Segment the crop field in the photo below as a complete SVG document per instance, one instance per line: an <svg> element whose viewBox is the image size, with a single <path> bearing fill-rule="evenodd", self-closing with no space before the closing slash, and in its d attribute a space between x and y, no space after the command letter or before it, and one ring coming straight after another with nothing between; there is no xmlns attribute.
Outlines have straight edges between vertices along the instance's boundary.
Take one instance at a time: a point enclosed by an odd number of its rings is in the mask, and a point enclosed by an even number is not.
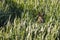
<svg viewBox="0 0 60 40"><path fill-rule="evenodd" d="M60 0L0 0L0 40L60 40Z"/></svg>

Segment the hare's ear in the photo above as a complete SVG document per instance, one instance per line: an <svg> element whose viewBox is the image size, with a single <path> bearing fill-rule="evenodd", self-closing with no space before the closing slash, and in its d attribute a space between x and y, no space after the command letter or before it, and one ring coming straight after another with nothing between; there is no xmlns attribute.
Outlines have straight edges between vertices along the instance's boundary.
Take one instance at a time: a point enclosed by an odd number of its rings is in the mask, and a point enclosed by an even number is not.
<svg viewBox="0 0 60 40"><path fill-rule="evenodd" d="M38 15L41 16L41 14L42 13L38 12Z"/></svg>
<svg viewBox="0 0 60 40"><path fill-rule="evenodd" d="M43 16L46 14L44 13L40 14Z"/></svg>

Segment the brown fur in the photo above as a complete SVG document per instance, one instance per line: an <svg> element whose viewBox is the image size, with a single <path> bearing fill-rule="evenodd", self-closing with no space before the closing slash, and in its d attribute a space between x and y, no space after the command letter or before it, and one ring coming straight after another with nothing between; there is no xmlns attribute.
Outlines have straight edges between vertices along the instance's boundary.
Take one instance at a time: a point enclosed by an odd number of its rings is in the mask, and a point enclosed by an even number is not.
<svg viewBox="0 0 60 40"><path fill-rule="evenodd" d="M43 15L42 15L39 11L38 16L37 22L39 23L43 23L44 21Z"/></svg>

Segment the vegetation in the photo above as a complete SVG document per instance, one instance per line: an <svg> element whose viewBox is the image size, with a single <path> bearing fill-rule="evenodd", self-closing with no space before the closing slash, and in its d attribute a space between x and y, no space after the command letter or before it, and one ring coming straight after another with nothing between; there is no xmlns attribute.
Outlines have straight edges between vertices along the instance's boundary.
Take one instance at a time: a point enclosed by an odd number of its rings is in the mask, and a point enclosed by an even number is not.
<svg viewBox="0 0 60 40"><path fill-rule="evenodd" d="M58 0L0 0L0 40L60 40L60 1ZM42 15L43 14L45 15L43 17L45 22L43 23L40 22L40 23L37 22L39 11Z"/></svg>

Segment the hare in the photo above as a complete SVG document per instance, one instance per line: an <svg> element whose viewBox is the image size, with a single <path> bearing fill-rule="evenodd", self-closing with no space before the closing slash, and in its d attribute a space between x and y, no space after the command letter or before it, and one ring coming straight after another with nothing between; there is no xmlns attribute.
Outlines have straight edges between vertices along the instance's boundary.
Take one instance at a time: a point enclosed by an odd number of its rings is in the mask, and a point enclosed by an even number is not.
<svg viewBox="0 0 60 40"><path fill-rule="evenodd" d="M44 14L42 14L39 12L38 11L38 15L37 22L40 23L44 23Z"/></svg>

